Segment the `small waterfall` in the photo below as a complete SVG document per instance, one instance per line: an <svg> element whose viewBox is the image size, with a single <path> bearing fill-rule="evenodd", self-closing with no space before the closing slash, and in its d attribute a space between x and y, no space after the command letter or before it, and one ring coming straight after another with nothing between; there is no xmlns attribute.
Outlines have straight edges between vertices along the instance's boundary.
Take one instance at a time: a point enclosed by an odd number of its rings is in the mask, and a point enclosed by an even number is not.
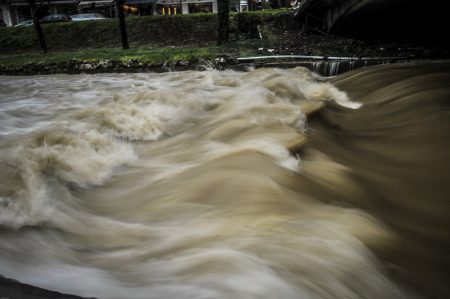
<svg viewBox="0 0 450 299"><path fill-rule="evenodd" d="M310 70L323 76L336 76L343 73L356 69L363 67L381 64L389 63L389 61L379 60L351 60L337 61L333 61L321 60L323 61L306 62L301 65L306 67Z"/></svg>
<svg viewBox="0 0 450 299"><path fill-rule="evenodd" d="M331 62L329 65L329 71L330 75L334 75L337 74L337 73L339 69L340 63L338 62Z"/></svg>
<svg viewBox="0 0 450 299"><path fill-rule="evenodd" d="M262 67L270 67L289 68L297 66L302 66L308 68L309 70L324 76L335 76L362 67L406 61L408 59L401 57L332 57L318 56L296 55L273 55L271 56L265 56L243 57L237 59L239 63L249 64L257 68Z"/></svg>

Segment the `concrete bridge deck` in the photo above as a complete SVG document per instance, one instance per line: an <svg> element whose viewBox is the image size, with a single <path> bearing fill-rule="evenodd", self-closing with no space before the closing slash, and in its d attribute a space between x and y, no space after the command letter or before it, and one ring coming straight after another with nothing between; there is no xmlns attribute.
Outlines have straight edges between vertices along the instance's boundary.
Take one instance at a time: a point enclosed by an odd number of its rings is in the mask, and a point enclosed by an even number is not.
<svg viewBox="0 0 450 299"><path fill-rule="evenodd" d="M444 6L445 1L437 0L429 0L425 1L421 0L297 0L295 14L302 22L321 30L331 33L336 33L359 37L371 37L382 38L391 36L411 38L418 38L432 40L440 39L442 40L447 39L448 33L449 23L446 10Z"/></svg>

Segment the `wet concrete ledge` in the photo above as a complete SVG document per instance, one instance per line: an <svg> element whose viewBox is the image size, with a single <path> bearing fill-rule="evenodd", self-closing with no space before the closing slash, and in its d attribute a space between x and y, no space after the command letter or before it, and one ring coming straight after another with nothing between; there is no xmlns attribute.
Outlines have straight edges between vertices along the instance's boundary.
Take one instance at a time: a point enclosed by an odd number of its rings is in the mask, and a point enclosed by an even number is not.
<svg viewBox="0 0 450 299"><path fill-rule="evenodd" d="M210 68L222 70L229 69L243 71L253 68L267 67L290 68L300 66L305 67L323 76L334 76L348 71L366 66L381 64L412 61L406 57L337 57L317 56L295 55L275 55L273 56L256 56L235 58L231 57L219 57L213 60L198 60L156 63L151 64L136 60L132 60L125 62L111 60L107 60L95 62L90 61L74 60L56 63L29 63L22 65L16 65L8 66L0 65L0 75L36 75L59 74L79 74L84 73L88 74L107 73L129 73L152 72L158 73L176 71L196 70L200 71Z"/></svg>
<svg viewBox="0 0 450 299"><path fill-rule="evenodd" d="M5 299L87 299L87 298L74 295L66 294L47 290L27 284L22 283L16 280L4 277L0 275L0 298ZM92 297L88 299L96 299Z"/></svg>

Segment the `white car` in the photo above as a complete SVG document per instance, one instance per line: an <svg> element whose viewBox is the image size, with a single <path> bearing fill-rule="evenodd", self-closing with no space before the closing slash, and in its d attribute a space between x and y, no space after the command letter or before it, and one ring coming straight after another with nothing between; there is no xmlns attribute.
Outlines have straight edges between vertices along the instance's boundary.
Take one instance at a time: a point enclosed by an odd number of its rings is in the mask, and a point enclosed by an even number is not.
<svg viewBox="0 0 450 299"><path fill-rule="evenodd" d="M33 25L33 20L26 20L22 22L15 25L16 26L29 26Z"/></svg>
<svg viewBox="0 0 450 299"><path fill-rule="evenodd" d="M106 19L102 14L98 13L88 13L84 14L80 14L72 15L71 16L72 21L84 21L95 20Z"/></svg>

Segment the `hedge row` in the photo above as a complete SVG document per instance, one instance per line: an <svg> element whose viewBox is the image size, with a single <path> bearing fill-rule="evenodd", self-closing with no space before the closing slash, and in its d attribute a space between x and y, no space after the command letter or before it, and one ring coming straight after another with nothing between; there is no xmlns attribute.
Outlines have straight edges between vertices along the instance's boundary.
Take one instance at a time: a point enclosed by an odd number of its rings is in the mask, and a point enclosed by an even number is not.
<svg viewBox="0 0 450 299"><path fill-rule="evenodd" d="M129 40L132 44L145 45L200 45L209 43L214 41L216 37L216 14L192 14L188 15L158 16L127 17L126 21ZM49 50L68 50L88 48L96 48L120 46L120 35L117 19L108 19L104 20L47 24L42 25ZM264 23L277 23L286 17L286 11L276 10L274 11L251 12L234 14L230 15L230 31L232 39L254 37L257 30L257 25ZM6 53L17 52L26 52L38 50L38 43L33 26L21 27L0 28L0 52Z"/></svg>

